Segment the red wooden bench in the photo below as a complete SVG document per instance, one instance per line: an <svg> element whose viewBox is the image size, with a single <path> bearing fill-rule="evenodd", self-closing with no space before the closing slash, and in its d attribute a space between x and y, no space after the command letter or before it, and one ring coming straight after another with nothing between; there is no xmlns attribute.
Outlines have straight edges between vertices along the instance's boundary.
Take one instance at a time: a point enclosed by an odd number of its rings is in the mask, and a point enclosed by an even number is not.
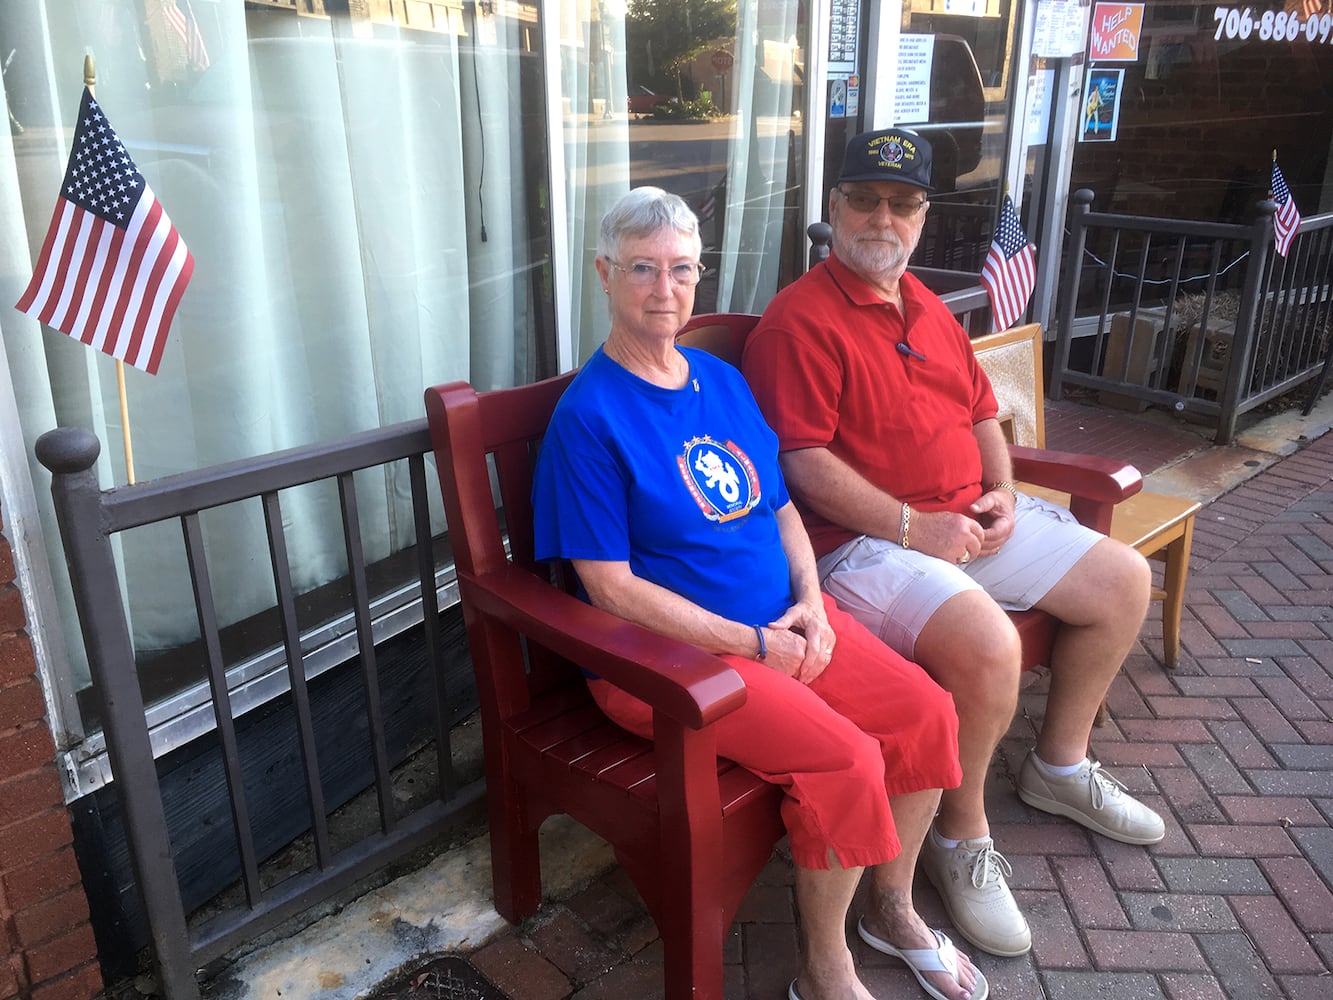
<svg viewBox="0 0 1333 1000"><path fill-rule="evenodd" d="M569 374L532 385L478 394L465 382L427 389L426 404L481 707L495 904L501 915L515 922L535 912L542 898L537 829L550 814L566 813L608 841L654 918L663 941L666 997L723 1000L722 944L745 893L785 832L779 812L780 791L717 754L710 724L742 705L747 694L739 675L714 655L607 614L570 595L567 572L534 562L530 494L534 455L558 398L573 376ZM653 706L654 738L651 742L630 735L605 718L587 693L583 669L605 677Z"/></svg>

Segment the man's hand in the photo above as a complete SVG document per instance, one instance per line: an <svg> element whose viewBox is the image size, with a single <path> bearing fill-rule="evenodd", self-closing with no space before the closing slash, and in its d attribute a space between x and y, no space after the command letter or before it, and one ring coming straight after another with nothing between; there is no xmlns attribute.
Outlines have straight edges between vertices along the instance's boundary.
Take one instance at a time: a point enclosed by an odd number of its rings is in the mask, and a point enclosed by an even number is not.
<svg viewBox="0 0 1333 1000"><path fill-rule="evenodd" d="M910 519L909 547L914 550L959 564L966 563L981 554L985 543L985 530L977 520L967 515L945 511L923 512L913 509Z"/></svg>
<svg viewBox="0 0 1333 1000"><path fill-rule="evenodd" d="M994 555L1012 535L1015 524L1014 520L1015 498L1008 490L996 487L983 495L968 508L983 528L982 540L979 556Z"/></svg>
<svg viewBox="0 0 1333 1000"><path fill-rule="evenodd" d="M778 619L770 623L766 632L768 651L764 663L807 685L813 682L829 664L837 638L827 621L822 603L815 604L798 602Z"/></svg>

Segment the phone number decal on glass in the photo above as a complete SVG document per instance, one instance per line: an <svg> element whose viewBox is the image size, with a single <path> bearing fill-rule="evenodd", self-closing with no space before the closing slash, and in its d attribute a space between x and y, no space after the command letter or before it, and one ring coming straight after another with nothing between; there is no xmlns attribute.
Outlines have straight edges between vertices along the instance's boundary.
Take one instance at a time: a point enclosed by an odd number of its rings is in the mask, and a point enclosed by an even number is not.
<svg viewBox="0 0 1333 1000"><path fill-rule="evenodd" d="M1253 34L1266 41L1294 41L1303 36L1310 43L1330 43L1333 38L1333 14L1323 13L1304 18L1298 13L1282 11L1265 11L1257 17L1250 7L1241 8L1220 6L1215 8L1214 17L1217 24L1215 39L1249 39Z"/></svg>

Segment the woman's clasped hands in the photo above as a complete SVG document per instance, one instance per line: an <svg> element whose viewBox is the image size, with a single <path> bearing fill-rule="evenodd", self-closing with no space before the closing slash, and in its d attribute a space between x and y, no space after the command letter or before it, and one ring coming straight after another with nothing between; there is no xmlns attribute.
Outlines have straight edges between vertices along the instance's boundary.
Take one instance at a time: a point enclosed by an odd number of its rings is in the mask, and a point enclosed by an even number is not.
<svg viewBox="0 0 1333 1000"><path fill-rule="evenodd" d="M820 603L798 602L791 607L778 619L768 624L766 632L767 652L764 664L807 685L819 677L831 660L836 639Z"/></svg>

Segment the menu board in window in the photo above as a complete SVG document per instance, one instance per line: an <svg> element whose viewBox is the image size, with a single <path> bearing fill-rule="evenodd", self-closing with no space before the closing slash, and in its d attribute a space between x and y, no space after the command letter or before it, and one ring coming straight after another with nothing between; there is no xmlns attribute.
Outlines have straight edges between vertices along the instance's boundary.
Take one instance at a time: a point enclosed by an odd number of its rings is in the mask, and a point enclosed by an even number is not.
<svg viewBox="0 0 1333 1000"><path fill-rule="evenodd" d="M831 0L831 8L828 66L829 75L855 73L857 69L861 6L860 0Z"/></svg>

